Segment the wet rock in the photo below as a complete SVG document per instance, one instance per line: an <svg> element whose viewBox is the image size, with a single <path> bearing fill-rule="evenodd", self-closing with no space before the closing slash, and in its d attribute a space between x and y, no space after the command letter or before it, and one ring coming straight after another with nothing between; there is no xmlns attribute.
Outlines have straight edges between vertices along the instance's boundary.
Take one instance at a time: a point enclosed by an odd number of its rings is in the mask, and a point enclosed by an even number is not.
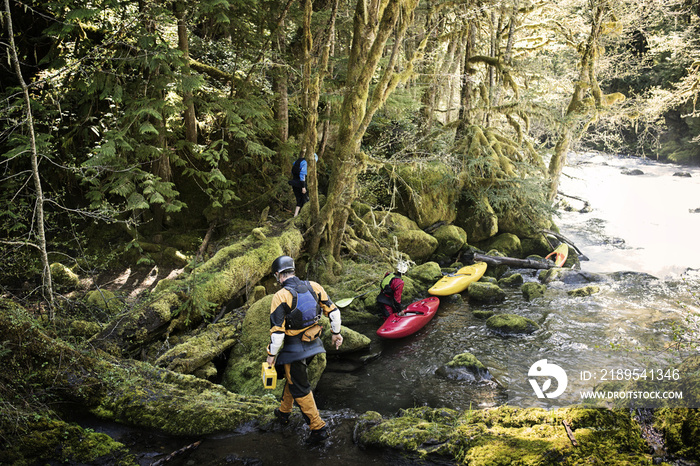
<svg viewBox="0 0 700 466"><path fill-rule="evenodd" d="M538 324L530 319L513 314L498 314L491 317L486 321L486 325L491 329L497 333L504 334L518 334L522 333L529 334L540 328Z"/></svg>
<svg viewBox="0 0 700 466"><path fill-rule="evenodd" d="M481 319L487 319L495 314L495 311L487 310L473 310L472 312L475 317Z"/></svg>
<svg viewBox="0 0 700 466"><path fill-rule="evenodd" d="M642 170L638 169L623 169L621 172L623 175L634 176L644 175L644 173Z"/></svg>
<svg viewBox="0 0 700 466"><path fill-rule="evenodd" d="M700 213L700 208L697 208L693 209L689 209L689 212L692 213Z"/></svg>
<svg viewBox="0 0 700 466"><path fill-rule="evenodd" d="M436 375L453 380L464 381L471 383L477 383L492 380L492 376L488 370L472 353L467 352L455 356L450 362L436 370Z"/></svg>
<svg viewBox="0 0 700 466"><path fill-rule="evenodd" d="M544 295L547 289L546 285L532 282L527 282L529 283L525 283L521 286L521 290L525 299L529 301L536 298Z"/></svg>
<svg viewBox="0 0 700 466"><path fill-rule="evenodd" d="M467 289L470 300L474 300L480 302L485 303L502 302L505 298L505 293L497 284L482 282L481 281L470 284Z"/></svg>
<svg viewBox="0 0 700 466"><path fill-rule="evenodd" d="M574 297L585 297L600 292L600 287L598 286L590 285L585 287L575 289L567 292L568 295Z"/></svg>
<svg viewBox="0 0 700 466"><path fill-rule="evenodd" d="M676 172L672 175L678 177L686 177L688 178L692 177L691 173L687 172Z"/></svg>
<svg viewBox="0 0 700 466"><path fill-rule="evenodd" d="M521 286L524 282L523 276L519 273L516 273L500 279L497 284L502 287L516 287Z"/></svg>
<svg viewBox="0 0 700 466"><path fill-rule="evenodd" d="M606 281L605 276L601 274L592 273L579 270L566 269L560 271L556 278L564 283L571 285L587 283L594 283Z"/></svg>

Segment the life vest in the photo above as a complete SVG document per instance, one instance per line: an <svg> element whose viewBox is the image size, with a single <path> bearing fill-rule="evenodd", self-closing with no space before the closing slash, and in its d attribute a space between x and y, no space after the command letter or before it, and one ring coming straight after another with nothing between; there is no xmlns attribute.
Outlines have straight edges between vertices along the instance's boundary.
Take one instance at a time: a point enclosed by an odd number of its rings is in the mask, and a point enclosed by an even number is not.
<svg viewBox="0 0 700 466"><path fill-rule="evenodd" d="M394 278L398 278L393 272L384 277L384 278L380 284L380 289L381 293L387 296L393 296L393 291L391 288L391 283Z"/></svg>
<svg viewBox="0 0 700 466"><path fill-rule="evenodd" d="M292 294L292 300L291 309L285 319L287 329L296 330L300 330L308 327L318 322L322 312L319 302L319 298L308 281L298 281L298 282L283 286Z"/></svg>
<svg viewBox="0 0 700 466"><path fill-rule="evenodd" d="M380 293L376 300L378 303L387 305L391 307L395 308L399 305L395 299L394 292L391 287L392 280L399 278L393 272L384 277L384 278L380 283Z"/></svg>

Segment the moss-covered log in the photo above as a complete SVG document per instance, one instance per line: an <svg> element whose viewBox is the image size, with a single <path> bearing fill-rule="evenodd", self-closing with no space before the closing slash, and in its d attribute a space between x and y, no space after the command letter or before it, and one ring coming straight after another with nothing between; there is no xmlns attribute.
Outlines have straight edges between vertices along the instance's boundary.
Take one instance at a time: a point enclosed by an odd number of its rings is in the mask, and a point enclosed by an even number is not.
<svg viewBox="0 0 700 466"><path fill-rule="evenodd" d="M156 429L175 435L199 435L234 430L242 424L270 415L275 405L271 400L253 396L241 396L228 391L223 387L189 375L184 375L137 361L116 361L99 351L77 349L60 340L51 337L27 311L12 302L0 299L0 328L3 344L0 354L0 386L8 400L16 399L14 394L40 393L38 403L54 402L62 405L71 401L101 417L131 425ZM2 403L0 410L13 409ZM36 387L42 387L38 393Z"/></svg>
<svg viewBox="0 0 700 466"><path fill-rule="evenodd" d="M267 237L264 231L259 229L240 242L220 250L208 261L193 271L184 280L163 281L157 286L152 298L137 306L127 314L119 316L91 340L92 345L116 355L126 354L135 355L150 341L175 328L185 328L198 325L204 316L214 308L222 305L244 290L251 289L261 279L270 273L270 265L277 256L285 254L295 257L300 253L303 240L302 234L294 227L290 227L280 235Z"/></svg>

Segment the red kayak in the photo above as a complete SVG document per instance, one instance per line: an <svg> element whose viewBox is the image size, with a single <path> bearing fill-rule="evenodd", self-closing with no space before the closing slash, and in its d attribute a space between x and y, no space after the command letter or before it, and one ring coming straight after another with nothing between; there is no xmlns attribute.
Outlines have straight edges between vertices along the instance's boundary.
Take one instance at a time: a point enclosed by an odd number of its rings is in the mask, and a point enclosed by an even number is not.
<svg viewBox="0 0 700 466"><path fill-rule="evenodd" d="M439 299L433 296L415 302L411 304L403 311L404 315L391 314L377 331L377 335L383 338L392 339L402 338L410 335L416 332L425 326L434 316L439 305Z"/></svg>

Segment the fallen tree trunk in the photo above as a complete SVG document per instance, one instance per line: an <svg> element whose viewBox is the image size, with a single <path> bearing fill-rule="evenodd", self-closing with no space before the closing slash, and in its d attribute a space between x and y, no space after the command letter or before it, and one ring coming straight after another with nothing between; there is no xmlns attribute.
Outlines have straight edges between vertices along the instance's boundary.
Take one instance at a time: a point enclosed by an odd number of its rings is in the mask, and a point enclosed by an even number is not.
<svg viewBox="0 0 700 466"><path fill-rule="evenodd" d="M0 352L0 386L6 400L21 399L27 395L27 387L42 387L35 391L35 396L46 396L46 400L41 399L37 401L59 406L67 402L76 403L100 417L131 425L160 430L173 435L194 436L234 430L251 421L263 419L271 414L275 406L275 401L254 396L242 396L229 391L222 386L188 375L183 375L142 362L131 360L117 360L99 351L82 352L46 333L39 322L20 306L8 300L0 299L0 331L4 352ZM6 414L3 410L13 408L0 402L0 416Z"/></svg>
<svg viewBox="0 0 700 466"><path fill-rule="evenodd" d="M489 265L496 266L504 265L521 268L544 269L549 269L555 267L554 262L545 261L541 261L533 259L521 259L506 257L491 256L478 253L474 253L473 258L474 261L482 261Z"/></svg>
<svg viewBox="0 0 700 466"><path fill-rule="evenodd" d="M246 292L270 272L270 265L275 258L283 254L295 257L300 253L303 242L302 233L293 225L278 236L266 237L263 229L257 229L243 241L219 250L211 259L195 269L183 280L161 280L152 299L137 305L125 315L120 315L90 340L91 344L114 355L137 357L142 349L151 341L175 330L186 330L196 327L213 308L219 308L242 291Z"/></svg>

